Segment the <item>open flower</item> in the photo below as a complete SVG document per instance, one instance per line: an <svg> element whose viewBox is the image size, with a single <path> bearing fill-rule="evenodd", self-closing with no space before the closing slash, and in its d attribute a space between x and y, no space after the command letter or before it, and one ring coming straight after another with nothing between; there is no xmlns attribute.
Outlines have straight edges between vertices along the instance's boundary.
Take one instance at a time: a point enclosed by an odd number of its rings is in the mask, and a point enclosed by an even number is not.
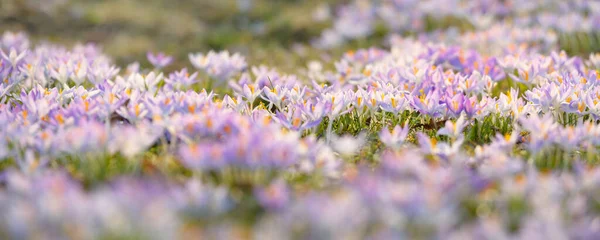
<svg viewBox="0 0 600 240"><path fill-rule="evenodd" d="M332 141L332 145L334 150L341 155L345 157L350 157L358 153L366 142L366 136L364 132L355 137L350 135L346 135L339 137L333 137Z"/></svg>
<svg viewBox="0 0 600 240"><path fill-rule="evenodd" d="M409 132L409 127L408 123L405 123L403 127L399 125L395 126L391 132L386 129L388 128L383 128L379 135L380 139L380 141L386 145L387 147L394 148L398 148L403 144L407 137Z"/></svg>
<svg viewBox="0 0 600 240"><path fill-rule="evenodd" d="M258 201L264 208L272 210L280 210L287 206L290 201L290 195L289 190L285 182L281 180L278 180L265 187L259 188L255 190L255 195Z"/></svg>
<svg viewBox="0 0 600 240"><path fill-rule="evenodd" d="M195 72L190 75L186 67L181 70L170 74L169 77L165 79L165 83L166 83L176 89L180 90L186 88L199 81L196 78L198 74L199 73Z"/></svg>
<svg viewBox="0 0 600 240"><path fill-rule="evenodd" d="M292 130L299 131L312 128L316 126L321 122L322 118L312 119L311 120L310 115L304 115L302 111L298 109L292 109L285 112L278 112L275 119L285 127Z"/></svg>
<svg viewBox="0 0 600 240"><path fill-rule="evenodd" d="M12 68L16 69L23 59L27 54L26 50L19 53L16 49L12 48L11 48L8 54L7 54L3 51L0 48L0 54L5 63L9 64Z"/></svg>
<svg viewBox="0 0 600 240"><path fill-rule="evenodd" d="M462 136L462 132L467 123L463 114L456 121L452 121L450 120L446 121L445 126L442 128L438 130L437 134L447 136L453 139L456 139Z"/></svg>
<svg viewBox="0 0 600 240"><path fill-rule="evenodd" d="M218 52L211 51L207 54L198 53L196 54L190 54L189 58L191 62L195 67L204 71L209 75L214 78L220 81L227 81L236 74L245 70L247 66L247 64L244 57L237 53L232 55L228 51Z"/></svg>
<svg viewBox="0 0 600 240"><path fill-rule="evenodd" d="M165 53L160 52L155 54L151 52L147 52L147 58L150 63L157 69L161 69L167 66L173 61L173 57L163 54Z"/></svg>

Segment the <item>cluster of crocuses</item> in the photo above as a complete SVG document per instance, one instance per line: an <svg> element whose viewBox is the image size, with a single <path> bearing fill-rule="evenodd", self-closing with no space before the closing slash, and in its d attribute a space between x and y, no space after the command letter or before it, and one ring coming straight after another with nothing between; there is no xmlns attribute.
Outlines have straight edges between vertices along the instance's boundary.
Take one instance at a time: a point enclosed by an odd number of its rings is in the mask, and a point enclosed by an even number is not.
<svg viewBox="0 0 600 240"><path fill-rule="evenodd" d="M458 27L480 30L487 30L508 25L513 28L515 33L535 33L539 36L556 36L551 31L557 31L563 33L590 33L600 31L600 3L593 1L569 0L537 0L524 2L497 0L476 1L464 0L438 0L416 1L392 0L383 1L361 0L355 0L345 5L339 6L333 14L331 27L323 31L320 37L313 42L316 47L329 48L340 46L347 40L364 39L374 34L381 23L391 32L398 33L420 33L437 28ZM330 12L328 7L315 9L315 16L328 16L314 19L318 21L329 18ZM508 35L503 35L500 39L504 40ZM439 6L452 6L443 9Z"/></svg>
<svg viewBox="0 0 600 240"><path fill-rule="evenodd" d="M516 28L510 24L506 23L495 24L486 29L461 33L455 29L439 30L427 33L419 33L418 38L420 42L441 42L466 49L474 49L483 54L490 55L499 55L503 54L507 51L512 51L547 52L558 49L559 41L559 35L556 31L533 27L528 27ZM406 39L398 34L392 34L389 38L392 45L399 45Z"/></svg>
<svg viewBox="0 0 600 240"><path fill-rule="evenodd" d="M401 38L395 40L391 49L371 48L348 52L329 69L314 61L304 75L286 74L265 66L248 66L243 56L226 52L190 53L191 65L204 74L183 69L169 73L161 72L174 59L163 53L147 55L155 70L141 69L135 62L122 71L94 45L80 45L70 48L46 44L31 46L25 34L5 33L0 40L0 150L1 168L0 206L6 214L0 218L0 234L9 238L91 238L108 237L169 238L204 237L309 238L461 238L522 237L592 238L600 234L597 225L599 168L594 166L600 133L600 83L597 70L600 65L597 54L585 59L554 51L546 55L538 48L525 45L518 47L501 42L491 44L502 51L483 52L460 45L437 44ZM124 166L143 167L149 158L174 159L179 171L188 171L176 177L122 176L106 180L87 189L80 176L109 158L127 162ZM234 177L254 178L266 172L268 176L240 187ZM192 90L209 81L217 81L215 89ZM483 44L472 39L474 47Z"/></svg>

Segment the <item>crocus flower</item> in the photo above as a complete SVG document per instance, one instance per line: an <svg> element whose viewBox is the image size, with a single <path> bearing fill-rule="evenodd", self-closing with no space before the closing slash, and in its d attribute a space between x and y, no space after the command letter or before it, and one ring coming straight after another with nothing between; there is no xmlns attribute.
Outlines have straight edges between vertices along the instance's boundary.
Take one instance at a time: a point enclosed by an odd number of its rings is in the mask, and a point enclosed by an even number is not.
<svg viewBox="0 0 600 240"><path fill-rule="evenodd" d="M205 55L201 53L195 54L190 54L189 57L190 60L195 67L204 71L212 77L213 77L220 81L226 81L230 79L235 74L241 72L245 70L247 66L245 59L241 55L237 54L230 55L230 53L226 51L220 52L218 53L211 51Z"/></svg>
<svg viewBox="0 0 600 240"><path fill-rule="evenodd" d="M135 126L119 126L111 129L111 136L115 136L110 143L109 141L109 151L113 153L119 152L128 158L132 158L146 150L153 144L155 143L164 130L146 122L142 122Z"/></svg>
<svg viewBox="0 0 600 240"><path fill-rule="evenodd" d="M440 117L443 109L445 108L444 104L440 102L440 95L438 91L432 91L426 95L417 96L413 95L412 106L417 110L423 114L429 115L433 117Z"/></svg>
<svg viewBox="0 0 600 240"><path fill-rule="evenodd" d="M227 163L224 158L224 153L225 149L221 146L213 144L193 144L186 146L182 146L179 151L180 161L187 167L194 170L204 170L219 169Z"/></svg>
<svg viewBox="0 0 600 240"><path fill-rule="evenodd" d="M494 147L495 148L504 150L508 151L510 149L516 144L518 139L520 136L520 132L518 128L514 128L512 133L503 135L499 133L496 134L496 135L490 144L490 146Z"/></svg>
<svg viewBox="0 0 600 240"><path fill-rule="evenodd" d="M519 120L523 129L530 132L529 143L528 142L529 147L532 152L537 152L543 148L552 144L559 139L554 139L559 135L551 135L557 129L558 125L550 115L539 116L537 115L532 115L527 118L523 116Z"/></svg>
<svg viewBox="0 0 600 240"><path fill-rule="evenodd" d="M405 97L405 93L401 93L399 94L387 94L384 98L380 105L381 108L385 111L395 113L401 112L405 110L408 106L408 101Z"/></svg>
<svg viewBox="0 0 600 240"><path fill-rule="evenodd" d="M445 101L447 109L450 114L448 115L455 117L460 116L464 108L463 103L464 105L464 95L460 93L458 93L451 97L449 96L446 97Z"/></svg>
<svg viewBox="0 0 600 240"><path fill-rule="evenodd" d="M126 106L122 106L116 110L117 113L131 122L136 122L145 118L149 117L149 112L145 102L138 101L134 100L130 100L129 104Z"/></svg>
<svg viewBox="0 0 600 240"><path fill-rule="evenodd" d="M160 52L155 54L151 52L147 52L146 56L147 56L148 61L157 69L161 69L167 66L173 61L173 57L163 54L165 53Z"/></svg>
<svg viewBox="0 0 600 240"><path fill-rule="evenodd" d="M332 145L334 150L343 156L348 157L352 156L359 152L365 143L366 141L365 137L367 136L363 133L355 137L350 135L345 135L341 137L334 137L332 141Z"/></svg>
<svg viewBox="0 0 600 240"><path fill-rule="evenodd" d="M440 135L444 135L449 137L453 139L456 139L462 136L462 132L467 123L465 118L462 114L456 121L452 121L450 120L446 121L445 126L442 128L438 130L437 134Z"/></svg>
<svg viewBox="0 0 600 240"><path fill-rule="evenodd" d="M478 118L483 117L483 111L488 104L491 100L489 98L485 98L485 96L481 101L476 97L478 96L473 96L469 98L466 98L465 96L463 105L464 107L464 111L467 117L471 118L475 117Z"/></svg>
<svg viewBox="0 0 600 240"><path fill-rule="evenodd" d="M196 72L192 73L191 76L188 72L186 67L181 70L176 72L171 73L168 78L165 78L165 83L169 84L169 85L173 86L173 88L181 90L182 89L186 88L195 83L199 81L196 78L198 73Z"/></svg>
<svg viewBox="0 0 600 240"><path fill-rule="evenodd" d="M515 81L530 85L536 83L538 75L540 74L539 65L533 63L524 67L517 69L518 75L519 76L517 76L513 74L509 74L510 77Z"/></svg>
<svg viewBox="0 0 600 240"><path fill-rule="evenodd" d="M290 194L287 186L285 182L278 180L267 186L266 187L255 190L255 195L258 201L264 208L272 210L281 210L289 204L290 200Z"/></svg>
<svg viewBox="0 0 600 240"><path fill-rule="evenodd" d="M12 48L10 50L8 54L1 50L0 49L0 54L2 57L3 61L7 64L9 64L12 68L17 69L17 67L21 62L26 55L28 51L21 51L19 54L16 49Z"/></svg>
<svg viewBox="0 0 600 240"><path fill-rule="evenodd" d="M425 134L420 132L417 135L418 140L421 151L426 154L433 154L437 153L438 149L437 148L437 139L433 138L431 138Z"/></svg>
<svg viewBox="0 0 600 240"><path fill-rule="evenodd" d="M407 137L409 132L409 128L408 123L405 123L403 127L399 126L401 125L396 125L390 133L386 128L383 128L379 135L380 141L386 145L387 147L394 148L398 148L403 144Z"/></svg>
<svg viewBox="0 0 600 240"><path fill-rule="evenodd" d="M18 51L23 51L29 48L30 46L30 42L27 35L25 33L21 32L17 32L5 31L2 35L1 39L0 40L0 48L3 49L7 50L11 49L15 49Z"/></svg>
<svg viewBox="0 0 600 240"><path fill-rule="evenodd" d="M282 109L284 101L286 100L286 92L289 90L281 86L275 86L272 88L265 86L262 90L263 94L264 92L264 97L261 95L262 98L270 102L270 104L275 106L279 109Z"/></svg>
<svg viewBox="0 0 600 240"><path fill-rule="evenodd" d="M316 126L321 122L322 118L318 118L313 120L303 116L302 111L298 110L288 110L288 112L278 112L276 115L276 119L285 127L289 129L299 131L312 128Z"/></svg>

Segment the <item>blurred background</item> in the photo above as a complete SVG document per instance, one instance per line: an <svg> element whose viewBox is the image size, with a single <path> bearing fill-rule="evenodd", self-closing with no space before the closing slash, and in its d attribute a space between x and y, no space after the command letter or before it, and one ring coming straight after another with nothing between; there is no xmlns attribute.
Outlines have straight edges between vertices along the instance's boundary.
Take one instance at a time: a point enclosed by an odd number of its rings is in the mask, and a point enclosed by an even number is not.
<svg viewBox="0 0 600 240"><path fill-rule="evenodd" d="M104 1L90 0L0 0L0 32L9 31L25 31L33 41L47 40L67 45L79 42L91 42L99 44L121 66L137 61L146 66L145 55L146 51L161 51L175 56L178 61L169 68L176 69L189 64L187 54L191 52L205 52L211 49L220 50L224 49L242 53L252 62L286 68L303 64L309 42L321 33L329 24L324 20L328 18L330 6L345 3L338 0L108 0ZM316 16L315 9L322 8L321 16Z"/></svg>

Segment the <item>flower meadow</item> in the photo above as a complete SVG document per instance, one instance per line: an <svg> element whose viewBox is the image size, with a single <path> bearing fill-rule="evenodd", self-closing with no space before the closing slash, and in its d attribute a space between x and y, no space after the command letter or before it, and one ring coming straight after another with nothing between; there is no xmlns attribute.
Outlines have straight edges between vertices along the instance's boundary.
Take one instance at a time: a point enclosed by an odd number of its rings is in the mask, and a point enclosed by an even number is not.
<svg viewBox="0 0 600 240"><path fill-rule="evenodd" d="M369 40L386 28L385 43L353 49L337 56L312 60L290 72L249 60L244 54L225 50L189 52L184 60L160 51L148 51L143 61L120 66L96 43L69 45L32 41L27 33L5 31L0 38L0 237L6 239L413 239L600 239L600 54L596 54L600 25L600 4L590 1L463 1L454 0L400 1L356 1L340 5L335 14L322 6L315 9L312 18L332 24L306 46L316 52ZM186 67L171 70L176 61L186 61Z"/></svg>

